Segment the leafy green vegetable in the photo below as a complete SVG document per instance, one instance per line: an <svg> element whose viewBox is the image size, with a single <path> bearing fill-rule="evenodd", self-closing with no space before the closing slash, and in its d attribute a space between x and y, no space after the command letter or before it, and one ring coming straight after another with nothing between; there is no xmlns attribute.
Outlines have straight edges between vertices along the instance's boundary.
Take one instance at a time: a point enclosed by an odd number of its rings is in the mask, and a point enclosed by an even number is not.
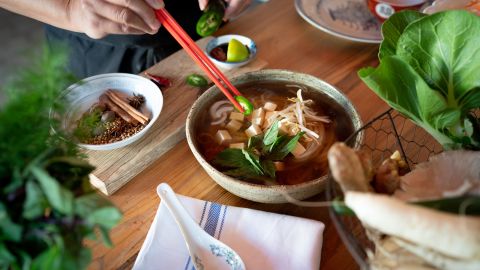
<svg viewBox="0 0 480 270"><path fill-rule="evenodd" d="M428 16L412 11L406 11L394 14L387 20L382 28L384 39L381 45L379 54L380 64L377 68L363 68L358 73L360 77L371 89L391 106L412 120L427 131L441 144L447 148L455 148L480 149L479 122L472 115L472 110L480 108L480 51L477 46L480 42L480 18L468 12L462 11L449 11L438 13Z"/></svg>
<svg viewBox="0 0 480 270"><path fill-rule="evenodd" d="M222 172L233 177L238 177L244 179L272 182L276 176L276 171L274 161L281 161L294 149L299 139L303 136L304 132L300 132L296 135L292 137L284 135L279 135L278 120L271 125L264 135L253 136L249 138L246 149L240 149L228 148L219 153L213 160L214 165L220 167Z"/></svg>
<svg viewBox="0 0 480 270"><path fill-rule="evenodd" d="M32 62L31 68L25 70L5 88L0 89L8 93L8 100L0 110L0 194L0 269L86 269L91 260L90 250L84 246L84 239L95 235L98 230L107 244L112 244L108 237L108 231L120 220L121 212L93 190L89 184L89 174L95 169L85 159L71 139L71 134L64 134L59 127L59 121L48 116L52 109L59 115L65 113L64 102L58 99L62 90L76 80L65 70L66 52L55 47L55 51L46 49L40 59ZM51 133L52 126L57 132Z"/></svg>

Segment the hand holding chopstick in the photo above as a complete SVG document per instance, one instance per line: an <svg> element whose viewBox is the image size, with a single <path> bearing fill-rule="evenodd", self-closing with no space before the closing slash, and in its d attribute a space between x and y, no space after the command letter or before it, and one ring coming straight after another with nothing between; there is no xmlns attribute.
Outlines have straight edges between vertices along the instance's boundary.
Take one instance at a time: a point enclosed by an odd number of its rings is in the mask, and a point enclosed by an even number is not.
<svg viewBox="0 0 480 270"><path fill-rule="evenodd" d="M155 11L155 12L158 19L162 24L184 49L190 56L204 71L207 75L224 94L235 107L236 109L245 114L251 113L251 105L247 99L241 95L241 94L231 83L225 76L208 58L198 46L168 12L165 8L161 8ZM236 96L234 97L229 91L229 89Z"/></svg>

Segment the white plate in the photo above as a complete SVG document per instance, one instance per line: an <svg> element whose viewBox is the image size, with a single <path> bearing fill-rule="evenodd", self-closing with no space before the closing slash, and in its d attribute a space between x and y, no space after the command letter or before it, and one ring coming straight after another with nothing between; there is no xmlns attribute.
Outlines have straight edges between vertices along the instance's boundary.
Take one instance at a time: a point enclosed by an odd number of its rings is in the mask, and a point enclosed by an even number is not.
<svg viewBox="0 0 480 270"><path fill-rule="evenodd" d="M354 41L368 43L380 43L383 39L381 35L381 24L369 10L365 0L349 0L345 1L335 0L295 0L295 7L300 16L308 22L319 29L335 36Z"/></svg>
<svg viewBox="0 0 480 270"><path fill-rule="evenodd" d="M75 84L70 86L61 95L66 99L70 107L62 120L62 128L68 130L72 130L72 123L79 119L83 113L89 109L94 103L98 102L98 97L108 89L112 89L132 95L133 93L145 96L145 107L151 116L150 122L141 130L135 134L123 140L112 143L99 145L85 144L79 144L79 146L92 150L111 150L128 145L136 141L143 136L158 118L163 106L163 96L159 88L150 80L137 75L122 73L109 73L86 78Z"/></svg>

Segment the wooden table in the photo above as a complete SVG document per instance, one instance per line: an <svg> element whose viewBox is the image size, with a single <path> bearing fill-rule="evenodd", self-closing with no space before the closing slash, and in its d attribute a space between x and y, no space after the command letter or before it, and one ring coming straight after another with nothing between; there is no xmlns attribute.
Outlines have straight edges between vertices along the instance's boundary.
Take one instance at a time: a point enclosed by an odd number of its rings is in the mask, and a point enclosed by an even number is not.
<svg viewBox="0 0 480 270"><path fill-rule="evenodd" d="M87 243L93 248L93 260L90 269L130 269L149 229L159 203L155 188L161 182L168 182L177 193L208 201L314 219L325 223L324 240L321 257L321 269L357 269L358 267L339 237L330 219L326 208L305 208L287 204L264 204L247 201L227 192L213 181L199 165L184 140L116 193L109 198L123 211L124 217L121 223L110 232L115 247L110 249L99 243ZM365 66L377 66L377 57L378 45L372 45L356 43L334 37L319 30L307 23L296 13L293 0L273 0L256 7L237 19L229 23L215 34L219 35L231 33L249 36L256 41L258 48L258 57L268 62L267 68L284 69L310 74L331 83L346 94L354 103L364 122L386 110L388 106L363 84L357 75L357 70ZM324 195L319 195L316 199L321 200Z"/></svg>

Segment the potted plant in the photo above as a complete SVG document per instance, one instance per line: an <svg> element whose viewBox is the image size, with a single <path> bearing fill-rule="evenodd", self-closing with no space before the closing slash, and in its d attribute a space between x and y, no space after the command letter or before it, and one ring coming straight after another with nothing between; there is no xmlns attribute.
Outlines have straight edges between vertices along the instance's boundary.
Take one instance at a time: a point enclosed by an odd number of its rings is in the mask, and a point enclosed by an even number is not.
<svg viewBox="0 0 480 270"><path fill-rule="evenodd" d="M0 269L85 269L91 260L91 252L84 244L84 239L93 239L102 238L106 245L111 245L108 233L111 228L117 224L121 217L120 211L91 188L88 177L89 173L94 169L80 152L77 145L68 140L68 134L53 133L51 129L59 124L56 120L48 118L51 109L59 113L65 112L64 105L58 99L59 93L75 80L65 69L66 53L45 49L42 54L28 69L21 72L18 77L1 90L7 92L7 101L0 108Z"/></svg>

